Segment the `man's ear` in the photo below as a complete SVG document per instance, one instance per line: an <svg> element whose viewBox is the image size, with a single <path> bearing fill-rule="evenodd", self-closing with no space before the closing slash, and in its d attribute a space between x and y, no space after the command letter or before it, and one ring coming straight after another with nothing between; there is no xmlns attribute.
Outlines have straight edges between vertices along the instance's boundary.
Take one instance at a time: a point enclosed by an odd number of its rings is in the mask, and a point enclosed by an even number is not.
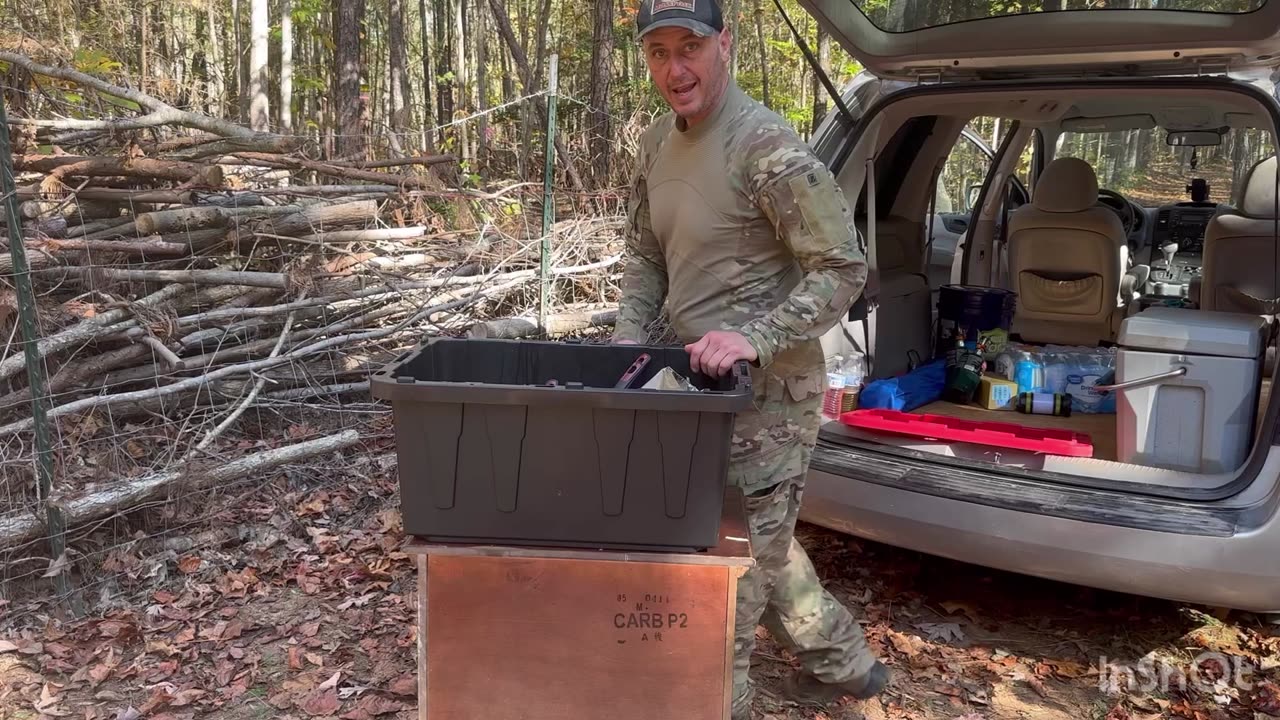
<svg viewBox="0 0 1280 720"><path fill-rule="evenodd" d="M718 46L722 60L728 62L731 58L731 51L733 39L730 29L726 27L719 33L718 42Z"/></svg>

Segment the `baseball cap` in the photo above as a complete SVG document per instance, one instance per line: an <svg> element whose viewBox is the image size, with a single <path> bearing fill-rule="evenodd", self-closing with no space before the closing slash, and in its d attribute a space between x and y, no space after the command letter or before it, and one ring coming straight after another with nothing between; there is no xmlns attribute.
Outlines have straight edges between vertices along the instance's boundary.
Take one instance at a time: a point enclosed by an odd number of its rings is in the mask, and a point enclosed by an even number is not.
<svg viewBox="0 0 1280 720"><path fill-rule="evenodd" d="M652 30L663 27L683 27L703 37L711 36L724 29L722 14L716 0L643 0L637 16L637 36L642 37Z"/></svg>

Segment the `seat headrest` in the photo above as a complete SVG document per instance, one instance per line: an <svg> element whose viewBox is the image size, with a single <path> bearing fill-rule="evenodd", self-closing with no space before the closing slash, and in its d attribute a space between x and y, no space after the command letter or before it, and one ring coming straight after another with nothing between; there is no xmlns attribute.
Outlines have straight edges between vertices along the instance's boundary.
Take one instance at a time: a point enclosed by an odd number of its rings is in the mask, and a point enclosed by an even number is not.
<svg viewBox="0 0 1280 720"><path fill-rule="evenodd" d="M1064 157L1053 160L1044 170L1035 187L1032 205L1038 209L1047 212L1064 213L1084 211L1096 205L1099 188L1096 175L1092 167L1086 162L1078 158Z"/></svg>
<svg viewBox="0 0 1280 720"><path fill-rule="evenodd" d="M1275 209L1277 185L1276 177L1277 167L1277 158L1273 155L1252 166L1247 173L1244 182L1244 193L1239 204L1240 213L1249 217L1264 219L1272 219L1276 217Z"/></svg>

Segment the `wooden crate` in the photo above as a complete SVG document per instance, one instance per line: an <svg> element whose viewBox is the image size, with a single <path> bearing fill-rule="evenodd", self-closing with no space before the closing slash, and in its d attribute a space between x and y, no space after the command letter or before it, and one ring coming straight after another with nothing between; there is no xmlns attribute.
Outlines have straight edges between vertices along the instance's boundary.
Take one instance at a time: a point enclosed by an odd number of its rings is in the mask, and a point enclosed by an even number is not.
<svg viewBox="0 0 1280 720"><path fill-rule="evenodd" d="M729 719L737 580L752 562L740 491L727 492L719 546L702 553L676 554L428 544L413 541L407 548L417 562L419 717L423 720L564 720L572 718L723 720Z"/></svg>

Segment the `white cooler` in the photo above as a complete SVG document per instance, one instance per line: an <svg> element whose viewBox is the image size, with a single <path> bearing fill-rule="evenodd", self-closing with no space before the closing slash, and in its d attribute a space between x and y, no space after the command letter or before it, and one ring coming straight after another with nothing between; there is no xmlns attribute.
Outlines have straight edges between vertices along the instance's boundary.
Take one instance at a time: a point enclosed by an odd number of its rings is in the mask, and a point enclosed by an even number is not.
<svg viewBox="0 0 1280 720"><path fill-rule="evenodd" d="M1251 445L1266 343L1264 319L1255 315L1154 306L1123 321L1119 334L1116 372L1118 461L1205 474L1231 472L1242 466Z"/></svg>

